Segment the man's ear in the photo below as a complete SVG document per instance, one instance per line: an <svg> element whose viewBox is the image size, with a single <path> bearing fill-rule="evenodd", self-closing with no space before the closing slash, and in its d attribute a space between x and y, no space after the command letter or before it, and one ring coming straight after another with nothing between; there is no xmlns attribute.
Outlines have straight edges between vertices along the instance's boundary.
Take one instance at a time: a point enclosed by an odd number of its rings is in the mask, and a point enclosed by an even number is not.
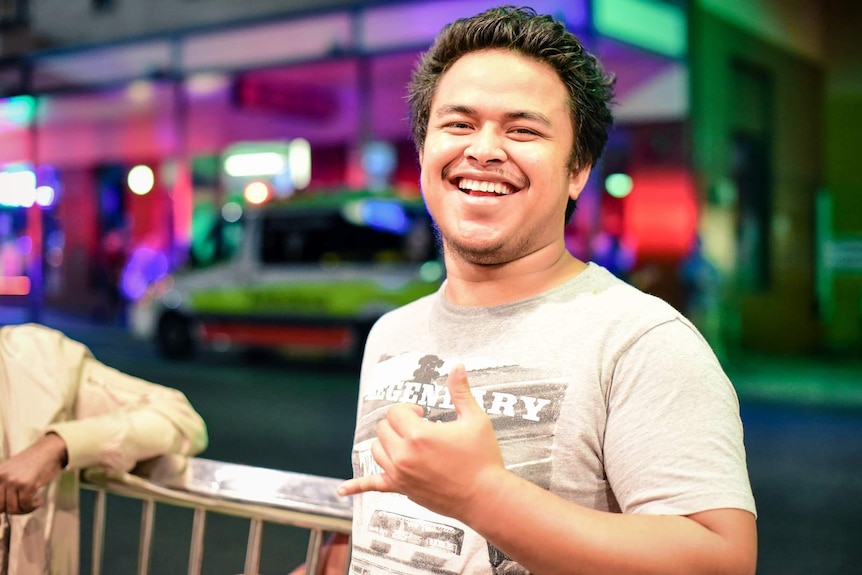
<svg viewBox="0 0 862 575"><path fill-rule="evenodd" d="M569 197L573 200L577 200L584 188L590 176L592 166L587 166L583 168L572 170L570 175L569 190Z"/></svg>

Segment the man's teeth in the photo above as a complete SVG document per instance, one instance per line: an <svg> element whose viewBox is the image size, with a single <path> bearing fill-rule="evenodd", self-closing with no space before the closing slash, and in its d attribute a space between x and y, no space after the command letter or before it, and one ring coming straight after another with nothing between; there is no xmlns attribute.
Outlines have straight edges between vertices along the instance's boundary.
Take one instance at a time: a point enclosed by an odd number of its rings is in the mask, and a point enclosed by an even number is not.
<svg viewBox="0 0 862 575"><path fill-rule="evenodd" d="M459 184L459 188L464 191L468 191L489 192L500 195L507 195L511 194L513 190L508 184L501 182L491 182L466 179L462 179Z"/></svg>

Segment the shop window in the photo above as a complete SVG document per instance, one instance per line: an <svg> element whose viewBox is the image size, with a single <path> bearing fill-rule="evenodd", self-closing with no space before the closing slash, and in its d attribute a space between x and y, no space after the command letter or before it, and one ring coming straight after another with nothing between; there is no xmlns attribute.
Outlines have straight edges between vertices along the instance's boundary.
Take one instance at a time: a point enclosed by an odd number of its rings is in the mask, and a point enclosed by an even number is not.
<svg viewBox="0 0 862 575"><path fill-rule="evenodd" d="M771 166L774 144L774 131L771 118L775 111L773 78L770 72L746 61L734 61L731 70L734 89L733 98L735 124L731 133L731 175L737 191L736 227L738 278L741 287L748 293L762 293L770 288L772 279L770 274L772 253L770 238L773 185L773 175Z"/></svg>

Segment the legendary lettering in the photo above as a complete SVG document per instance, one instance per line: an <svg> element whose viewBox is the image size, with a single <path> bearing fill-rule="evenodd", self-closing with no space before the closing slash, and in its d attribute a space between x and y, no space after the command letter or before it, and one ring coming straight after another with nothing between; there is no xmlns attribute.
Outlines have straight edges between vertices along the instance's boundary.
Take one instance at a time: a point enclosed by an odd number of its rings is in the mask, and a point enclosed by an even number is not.
<svg viewBox="0 0 862 575"><path fill-rule="evenodd" d="M454 409L447 386L415 381L400 381L378 386L366 395L366 400L384 400L396 403L410 403L425 407L434 407L444 409ZM473 388L471 391L479 405L483 406L488 414L514 418L518 417L532 421L540 421L540 413L544 407L551 403L551 399Z"/></svg>

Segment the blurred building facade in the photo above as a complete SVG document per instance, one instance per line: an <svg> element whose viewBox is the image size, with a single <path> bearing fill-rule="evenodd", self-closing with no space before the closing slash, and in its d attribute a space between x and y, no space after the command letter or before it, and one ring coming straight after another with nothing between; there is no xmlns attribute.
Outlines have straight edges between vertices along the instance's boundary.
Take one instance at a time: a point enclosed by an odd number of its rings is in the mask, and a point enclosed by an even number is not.
<svg viewBox="0 0 862 575"><path fill-rule="evenodd" d="M692 128L694 163L705 208L701 225L707 248L721 268L734 277L725 301L737 342L746 347L774 351L802 351L818 349L859 353L862 334L862 175L852 159L853 137L862 126L862 47L855 38L855 23L862 21L862 7L856 2L840 0L747 2L700 0L691 10Z"/></svg>
<svg viewBox="0 0 862 575"><path fill-rule="evenodd" d="M408 193L418 193L415 155L405 119L404 87L417 57L444 23L497 3L484 0L453 1L231 0L13 0L0 3L0 167L11 173L30 165L37 188L56 187L56 202L46 208L0 208L0 228L13 240L30 239L25 265L32 280L30 299L68 308L111 307L118 272L129 251L144 246L168 253L177 266L198 235L197 222L214 217L234 191L222 172L223 153L237 142L311 142L311 188L369 187L365 154L371 144L385 143L395 164L385 183ZM618 77L617 124L605 157L583 197L568 239L577 256L600 260L624 277L693 314L714 345L784 352L862 350L861 178L850 157L862 118L862 57L852 44L861 9L852 1L714 0L536 0L536 10L557 14ZM141 195L130 192L127 174L137 164L153 169L152 190ZM611 183L611 175L626 175L630 184L621 194ZM707 302L704 316L694 302Z"/></svg>

